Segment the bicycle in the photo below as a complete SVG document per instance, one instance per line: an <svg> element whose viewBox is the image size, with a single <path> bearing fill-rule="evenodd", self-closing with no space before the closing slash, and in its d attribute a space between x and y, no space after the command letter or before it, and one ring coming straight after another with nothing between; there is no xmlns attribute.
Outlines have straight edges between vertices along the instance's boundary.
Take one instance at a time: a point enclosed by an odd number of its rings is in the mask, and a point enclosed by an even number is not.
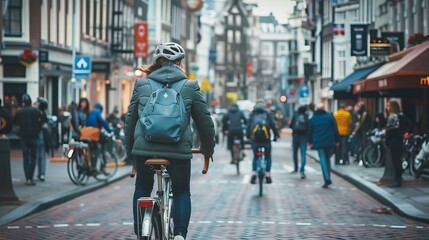
<svg viewBox="0 0 429 240"><path fill-rule="evenodd" d="M107 136L107 142L101 146L100 153L101 153L98 157L97 166L91 166L91 157L96 156L91 151L91 145L98 144L97 142L92 142L88 140L77 141L73 141L63 145L63 147L67 152L67 172L70 179L75 185L86 185L90 177L92 176L99 181L106 181L116 174L118 167L117 157L114 148L110 148L107 146L116 140L114 134L111 134ZM102 170L100 172L96 169Z"/></svg>
<svg viewBox="0 0 429 240"><path fill-rule="evenodd" d="M242 143L241 139L237 136L234 136L233 139L233 145L231 151L232 151L233 159L234 164L236 165L237 175L240 175L240 170L239 165L241 160L242 162L244 153L242 150Z"/></svg>
<svg viewBox="0 0 429 240"><path fill-rule="evenodd" d="M262 196L263 194L263 185L265 177L266 171L266 166L265 151L265 147L258 147L257 154L257 159L258 163L257 166L257 173L259 185L259 196Z"/></svg>
<svg viewBox="0 0 429 240"><path fill-rule="evenodd" d="M137 213L138 239L147 240L151 239L162 240L170 240L174 235L173 229L174 229L171 217L173 199L173 195L171 185L171 181L168 173L166 167L170 164L169 160L160 158L153 158L145 160L145 165L148 165L155 170L157 186L156 197L142 197L137 200ZM204 167L202 171L203 175L207 173L209 165L209 158L204 158ZM193 149L191 153L201 153L200 149ZM135 171L133 170L129 177L134 177Z"/></svg>
<svg viewBox="0 0 429 240"><path fill-rule="evenodd" d="M408 168L409 172L414 177L416 173L418 168L419 168L420 162L416 162L416 160L415 159L419 152L426 137L425 135L412 135L409 137L404 139L404 154L402 163L402 167L404 171Z"/></svg>
<svg viewBox="0 0 429 240"><path fill-rule="evenodd" d="M384 141L384 133L383 131L376 128L370 132L368 144L363 151L362 161L364 166L368 168L369 167L380 167L384 164L383 157L385 153L386 149L386 147Z"/></svg>

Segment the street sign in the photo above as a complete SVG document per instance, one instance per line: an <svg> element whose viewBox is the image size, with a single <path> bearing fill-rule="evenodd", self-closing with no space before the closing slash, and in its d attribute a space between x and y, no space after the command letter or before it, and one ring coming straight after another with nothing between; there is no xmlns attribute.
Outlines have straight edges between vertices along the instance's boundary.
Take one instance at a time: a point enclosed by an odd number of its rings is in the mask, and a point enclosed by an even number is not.
<svg viewBox="0 0 429 240"><path fill-rule="evenodd" d="M147 22L137 22L135 25L135 41L134 52L136 57L141 57L146 58L148 55L148 26Z"/></svg>
<svg viewBox="0 0 429 240"><path fill-rule="evenodd" d="M46 51L39 50L39 62L41 63L45 62L49 62L49 53L50 52Z"/></svg>
<svg viewBox="0 0 429 240"><path fill-rule="evenodd" d="M309 89L305 83L300 87L299 92L299 103L302 105L308 105L310 102L309 93Z"/></svg>
<svg viewBox="0 0 429 240"><path fill-rule="evenodd" d="M90 75L91 71L91 58L87 56L76 56L74 60L74 75L78 77L87 77Z"/></svg>

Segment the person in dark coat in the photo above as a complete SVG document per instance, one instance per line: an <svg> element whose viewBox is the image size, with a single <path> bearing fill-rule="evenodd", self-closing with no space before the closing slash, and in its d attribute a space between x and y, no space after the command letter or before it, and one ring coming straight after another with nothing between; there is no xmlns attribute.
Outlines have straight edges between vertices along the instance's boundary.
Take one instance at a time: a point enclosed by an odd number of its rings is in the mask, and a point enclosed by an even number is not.
<svg viewBox="0 0 429 240"><path fill-rule="evenodd" d="M46 169L46 144L48 140L44 138L48 137L44 135L43 130L43 125L48 122L48 112L47 114L48 103L47 99L46 99L42 97L38 97L37 100L37 106L40 111L41 111L42 117L41 116L42 130L38 135L37 141L38 147L37 154L36 159L37 157L36 163L38 171L38 179L41 181L45 181Z"/></svg>
<svg viewBox="0 0 429 240"><path fill-rule="evenodd" d="M137 226L137 199L141 197L150 197L154 182L154 171L144 164L146 159L156 157L168 159L171 164L166 167L172 181L173 203L172 216L174 216L174 231L175 239L185 239L187 234L191 211L190 185L192 150L192 135L189 123L183 123L188 125L178 143L163 143L147 141L144 135L144 130L139 121L140 114L148 103L152 90L150 81L166 84L174 84L187 78L186 74L181 67L182 60L185 56L185 50L177 43L163 43L156 47L152 64L143 68L143 72L149 75L145 78L138 79L135 84L125 123L125 139L128 159L133 159L137 173L133 200L134 228L136 234L141 226ZM187 81L180 92L184 103L187 115L192 117L201 139L201 151L205 157L210 157L214 154L215 140L215 134L214 125L207 105L201 92L197 81Z"/></svg>
<svg viewBox="0 0 429 240"><path fill-rule="evenodd" d="M323 103L319 103L316 107L316 111L315 111L313 116L310 120L309 133L309 142L310 148L315 149L318 151L321 166L324 180L323 188L327 188L332 182L330 177L331 167L331 163L330 158L334 151L335 146L339 146L339 135L337 125L333 115L325 111Z"/></svg>
<svg viewBox="0 0 429 240"><path fill-rule="evenodd" d="M291 122L290 126L293 131L292 136L293 144L293 153L294 169L292 173L298 173L298 150L300 150L301 156L301 166L300 171L301 179L305 179L306 151L308 139L308 129L309 121L308 117L306 113L306 106L301 106L294 115ZM301 124L297 122L303 121Z"/></svg>
<svg viewBox="0 0 429 240"><path fill-rule="evenodd" d="M31 97L27 94L22 95L22 101L23 107L17 111L14 119L15 123L19 126L19 135L21 139L21 144L23 153L24 163L24 171L26 179L25 185L35 185L35 182L33 180L36 164L37 149L37 139L42 128L42 113L38 108L31 105L32 104Z"/></svg>
<svg viewBox="0 0 429 240"><path fill-rule="evenodd" d="M223 117L222 121L223 131L227 136L227 147L229 151L230 149L231 155L231 164L235 163L234 162L234 157L233 150L232 146L233 146L234 137L236 137L240 139L242 147L244 143L243 140L243 128L247 123L247 121L243 113L239 108L238 104L233 104L226 115Z"/></svg>

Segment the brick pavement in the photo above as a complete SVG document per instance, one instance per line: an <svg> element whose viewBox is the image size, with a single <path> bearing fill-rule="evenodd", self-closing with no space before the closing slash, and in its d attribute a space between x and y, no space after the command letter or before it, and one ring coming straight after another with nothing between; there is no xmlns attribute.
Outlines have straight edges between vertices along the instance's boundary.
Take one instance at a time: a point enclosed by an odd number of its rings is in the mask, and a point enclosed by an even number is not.
<svg viewBox="0 0 429 240"><path fill-rule="evenodd" d="M215 161L211 166L208 175L200 175L201 160L194 160L192 180L192 199L193 207L188 239L363 239L404 239L405 237L415 239L425 239L429 230L429 225L421 223L393 214L376 214L371 211L383 205L342 178L334 175L332 188L328 189L321 189L323 182L318 163L308 158L307 179L301 180L298 175L288 174L292 167L291 151L286 147L288 143L281 142L274 145L273 185L265 185L265 195L259 198L256 185L248 185L250 166L250 160L245 160L242 165L242 175L236 176L234 166L228 164L230 155L220 145L216 150ZM131 199L133 188L133 180L125 179L109 186L47 210L0 228L0 239L20 239L24 236L30 236L34 239L115 239L134 239L132 231Z"/></svg>

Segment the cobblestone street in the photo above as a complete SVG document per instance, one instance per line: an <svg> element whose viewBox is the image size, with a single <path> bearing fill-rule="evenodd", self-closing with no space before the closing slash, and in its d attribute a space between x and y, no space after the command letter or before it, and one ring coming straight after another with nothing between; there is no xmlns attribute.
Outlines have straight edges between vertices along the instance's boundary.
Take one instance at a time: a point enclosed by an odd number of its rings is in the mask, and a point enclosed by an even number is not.
<svg viewBox="0 0 429 240"><path fill-rule="evenodd" d="M246 150L247 156L241 166L242 174L237 176L233 165L229 164L229 158L224 145L217 145L214 161L207 175L201 175L202 158L196 154L193 166L192 185L192 213L188 239L397 239L426 239L429 229L428 225L413 221L394 214L376 214L371 211L383 205L342 179L333 174L333 184L329 190L321 188L323 183L319 163L307 158L306 179L301 181L298 174L290 174L292 166L290 143L284 140L273 144L273 184L264 186L264 196L259 198L257 186L249 184L250 176L250 150ZM134 239L133 230L131 201L134 183L132 179L125 179L107 187L23 219L0 228L0 239Z"/></svg>

